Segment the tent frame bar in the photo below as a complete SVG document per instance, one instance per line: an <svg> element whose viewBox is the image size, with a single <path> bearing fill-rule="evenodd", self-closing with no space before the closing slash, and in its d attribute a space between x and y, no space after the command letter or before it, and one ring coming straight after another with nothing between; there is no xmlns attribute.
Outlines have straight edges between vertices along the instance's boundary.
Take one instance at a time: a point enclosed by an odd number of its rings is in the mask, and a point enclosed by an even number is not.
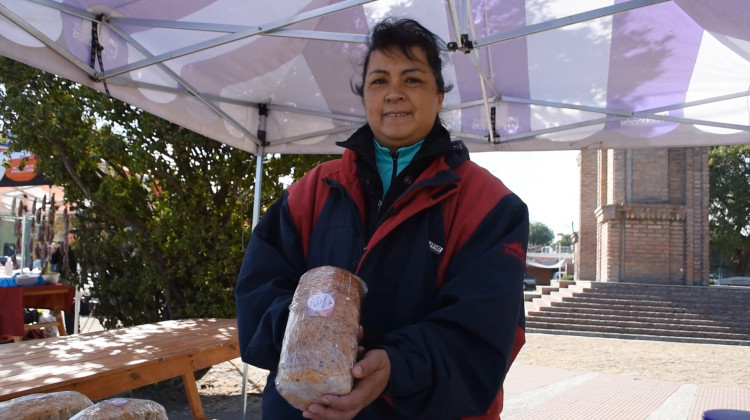
<svg viewBox="0 0 750 420"><path fill-rule="evenodd" d="M66 50L59 47L54 41L19 17L4 5L0 4L0 14L24 30L36 39L77 67L83 72L87 74L90 78L94 78L95 71L90 67L76 58L76 57ZM37 0L29 0L33 2Z"/></svg>
<svg viewBox="0 0 750 420"><path fill-rule="evenodd" d="M273 21L258 27L240 27L244 29L238 32L232 32L224 36L173 50L169 52L157 55L146 55L146 59L102 72L93 72L93 78L98 79L106 79L159 63L167 61L215 47L258 35L264 35L272 31L280 29L293 24L335 13L346 9L363 5L375 0L345 0L336 4L301 13L288 19L284 19ZM88 20L97 22L101 20L98 15L89 12L85 12L48 0L28 0L40 5ZM340 34L335 37L327 33L333 38L355 42L362 39L361 35L354 35ZM113 29L118 18L106 18L100 23ZM21 25L20 20L8 18L26 30L28 25ZM64 55L70 62L79 62L76 58L71 55ZM38 31L28 31L37 37ZM321 39L325 39L326 33L322 32ZM192 25L188 23L183 29L187 29ZM205 30L210 30L211 25L207 25ZM129 19L119 19L127 23ZM299 30L295 37L300 35ZM52 43L49 47L54 48ZM201 24L191 24L197 26Z"/></svg>
<svg viewBox="0 0 750 420"><path fill-rule="evenodd" d="M263 35L269 31L273 30L304 21L320 17L346 9L362 5L375 0L346 0L331 6L326 6L310 11L299 14L288 19L279 20L270 22L260 27L230 34L211 40L197 43L186 47L180 48L104 72L99 76L106 78L125 73L155 64L155 63L167 61L215 47L258 35Z"/></svg>
<svg viewBox="0 0 750 420"><path fill-rule="evenodd" d="M743 131L750 131L750 125L742 125L664 115L657 114L659 112L680 109L744 97L750 97L750 91L744 91L668 106L664 106L637 112L630 112L613 109L541 100L517 98L506 96L489 98L486 103L490 104L502 102L526 104L564 109L571 109L607 115L606 117L541 129L515 134L502 136L501 143L513 140L528 138L543 134L547 134L616 121L620 121L632 118L649 119L686 124L708 126ZM483 105L484 100L477 100L443 108L448 111ZM462 136L468 139L482 139L486 141L486 136L480 136L473 134L461 133Z"/></svg>
<svg viewBox="0 0 750 420"><path fill-rule="evenodd" d="M267 104L269 110L274 110L304 115L316 116L357 123L364 123L365 118L360 116L330 113L285 105L273 104ZM110 84L169 93L179 95L186 95L188 92L182 89L169 87L142 82L135 81L127 78L118 77L113 79L107 79ZM256 108L260 108L260 103L234 98L223 97L204 93L200 95L214 102Z"/></svg>
<svg viewBox="0 0 750 420"><path fill-rule="evenodd" d="M526 26L518 29L479 38L473 41L474 48L476 48L544 32L569 26L586 21L605 17L639 8L655 5L661 3L671 2L673 0L631 0L629 1L585 12Z"/></svg>
<svg viewBox="0 0 750 420"><path fill-rule="evenodd" d="M366 42L366 35L334 32L279 28L265 31L261 27L244 25L234 25L214 23L173 21L137 18L115 17L111 17L110 22L121 26L126 25L167 29L198 31L225 33L229 34L255 30L263 33L262 35L331 41L360 43Z"/></svg>
<svg viewBox="0 0 750 420"><path fill-rule="evenodd" d="M163 62L157 62L156 66L168 75L193 96L230 124L233 126L259 146L261 143L259 139L244 126L231 116L203 95L188 82L178 74L170 68ZM150 51L124 31L117 25L109 23L109 28L119 35L130 45L146 57L153 57Z"/></svg>

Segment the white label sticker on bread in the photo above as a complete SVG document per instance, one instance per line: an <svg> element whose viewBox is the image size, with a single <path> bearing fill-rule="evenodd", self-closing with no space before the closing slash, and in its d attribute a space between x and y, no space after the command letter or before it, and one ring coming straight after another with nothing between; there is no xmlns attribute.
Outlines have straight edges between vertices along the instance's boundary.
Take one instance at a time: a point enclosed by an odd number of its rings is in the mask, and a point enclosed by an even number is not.
<svg viewBox="0 0 750 420"><path fill-rule="evenodd" d="M315 293L310 296L307 301L307 307L311 310L306 313L311 316L322 316L327 317L331 315L335 302L335 300L333 296L327 293Z"/></svg>

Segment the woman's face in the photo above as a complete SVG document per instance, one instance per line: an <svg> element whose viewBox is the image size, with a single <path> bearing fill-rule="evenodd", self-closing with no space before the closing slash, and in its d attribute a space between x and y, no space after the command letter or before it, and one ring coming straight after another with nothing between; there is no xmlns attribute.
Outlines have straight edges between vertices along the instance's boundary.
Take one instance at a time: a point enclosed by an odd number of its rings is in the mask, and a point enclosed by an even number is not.
<svg viewBox="0 0 750 420"><path fill-rule="evenodd" d="M364 82L363 99L367 121L380 145L392 150L413 145L424 138L430 131L441 108L444 94L438 91L435 76L427 63L424 51L417 47L412 47L411 51L416 60L410 60L397 48L384 51L372 51Z"/></svg>

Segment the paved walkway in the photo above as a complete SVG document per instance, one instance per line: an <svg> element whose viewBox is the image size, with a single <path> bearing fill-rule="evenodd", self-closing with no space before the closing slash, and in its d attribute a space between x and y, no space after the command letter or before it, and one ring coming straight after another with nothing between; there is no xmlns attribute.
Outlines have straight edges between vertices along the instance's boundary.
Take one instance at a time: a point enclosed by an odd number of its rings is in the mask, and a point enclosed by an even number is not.
<svg viewBox="0 0 750 420"><path fill-rule="evenodd" d="M711 387L689 384L682 384L649 379L642 379L621 375L612 375L525 364L514 363L505 382L505 407L501 416L502 420L701 420L703 411L718 409L730 409L746 412L730 420L750 419L750 388ZM241 419L241 396L236 396L237 409L230 412L206 412L207 418L225 420ZM190 420L190 415L186 414L170 415L170 420ZM258 412L248 412L244 420L261 420ZM747 368L747 361L742 361L737 368Z"/></svg>
<svg viewBox="0 0 750 420"><path fill-rule="evenodd" d="M746 411L738 419L750 419L750 389L744 388L712 387L674 383L650 379L642 379L619 375L612 375L514 363L505 382L505 407L502 414L502 420L584 420L588 419L603 420L701 420L703 411L717 409L728 409ZM738 362L738 368L747 370L750 376L750 364L747 359Z"/></svg>
<svg viewBox="0 0 750 420"><path fill-rule="evenodd" d="M503 420L701 420L703 411L717 409L728 409L746 411L746 416L731 420L750 419L750 388L714 387L637 378L623 375L616 375L526 364L517 362L513 364L505 382L505 407L501 416ZM231 420L242 420L242 397L237 395L231 411L212 412L208 403L206 415L208 419ZM750 346L747 359L737 361L737 369L745 369L750 376ZM170 413L170 420L190 420L191 416L186 413ZM85 331L101 329L98 323L84 320ZM247 413L244 420L261 420L258 411Z"/></svg>

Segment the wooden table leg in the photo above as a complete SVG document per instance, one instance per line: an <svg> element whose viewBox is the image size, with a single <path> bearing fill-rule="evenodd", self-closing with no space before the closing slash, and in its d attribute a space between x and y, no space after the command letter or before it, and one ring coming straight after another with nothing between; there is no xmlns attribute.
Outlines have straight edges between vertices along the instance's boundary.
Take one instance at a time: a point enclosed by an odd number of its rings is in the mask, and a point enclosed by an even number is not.
<svg viewBox="0 0 750 420"><path fill-rule="evenodd" d="M194 372L190 371L182 374L182 378L183 382L191 409L192 415L194 420L204 420L205 416L199 394L195 377Z"/></svg>
<svg viewBox="0 0 750 420"><path fill-rule="evenodd" d="M54 315L56 318L58 326L58 332L59 336L63 336L67 335L64 319L61 309L55 309L54 311Z"/></svg>

